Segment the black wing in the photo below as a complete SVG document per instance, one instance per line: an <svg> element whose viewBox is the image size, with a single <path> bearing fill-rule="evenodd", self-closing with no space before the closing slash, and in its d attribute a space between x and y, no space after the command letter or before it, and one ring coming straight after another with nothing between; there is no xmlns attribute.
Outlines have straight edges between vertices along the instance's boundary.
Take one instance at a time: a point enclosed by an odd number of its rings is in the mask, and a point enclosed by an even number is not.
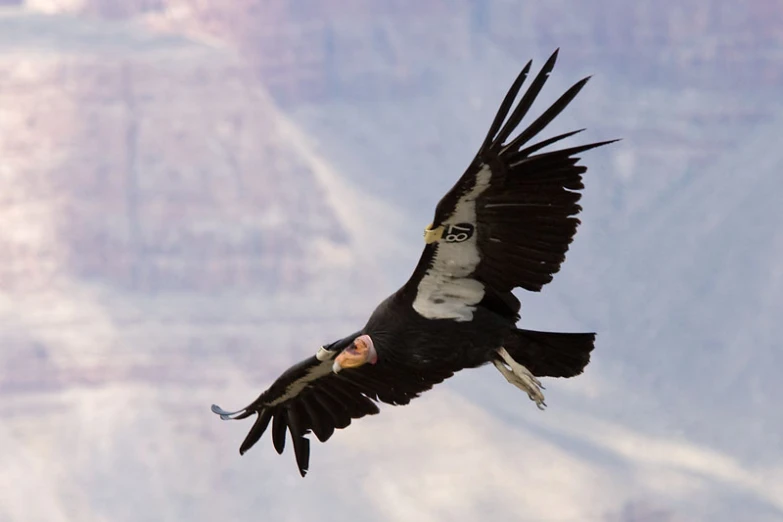
<svg viewBox="0 0 783 522"><path fill-rule="evenodd" d="M613 141L606 141L547 152L540 150L581 131L569 132L528 145L573 99L590 78L577 82L525 129L509 140L539 94L555 64L558 52L554 52L512 111L512 106L530 70L531 62L526 65L509 90L474 160L452 189L443 197L437 206L433 222L425 231L426 246L414 274L403 289L412 306L423 316L432 319L471 320L473 311L481 301L511 316L517 316L520 304L510 291L518 287L539 292L560 268L578 225L580 191L586 167L577 165L577 154Z"/></svg>
<svg viewBox="0 0 783 522"><path fill-rule="evenodd" d="M212 411L225 419L243 419L257 413L255 422L239 449L242 455L259 440L271 423L273 446L280 455L284 451L287 430L290 434L298 469L303 477L309 468L310 442L307 436L311 432L322 442L328 441L336 429L346 428L355 419L379 413L377 401L395 405L403 405L438 383L451 376L452 372L428 370L425 375L412 368L403 366L390 357L384 357L376 365L367 364L355 369L345 369L336 374L332 372L333 360L344 346L334 346L306 359L288 369L272 385L247 407L234 412L228 412L213 404Z"/></svg>

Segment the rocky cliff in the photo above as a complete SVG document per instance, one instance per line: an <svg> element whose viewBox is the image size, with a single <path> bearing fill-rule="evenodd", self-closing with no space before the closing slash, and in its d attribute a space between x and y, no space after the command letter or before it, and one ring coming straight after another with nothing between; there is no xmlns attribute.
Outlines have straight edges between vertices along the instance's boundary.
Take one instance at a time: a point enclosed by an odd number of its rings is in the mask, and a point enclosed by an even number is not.
<svg viewBox="0 0 783 522"><path fill-rule="evenodd" d="M47 286L55 277L66 275L147 291L194 289L206 291L229 288L303 289L320 267L347 255L348 233L327 203L326 190L308 160L286 136L274 104L233 55L171 37L154 37L128 31L120 34L74 19L66 29L55 25L62 22L32 15L14 19L4 18L3 39L15 42L13 51L0 53L0 104L3 108L1 153L6 187L0 205L4 229L0 251L7 262L0 269L0 285L8 290Z"/></svg>

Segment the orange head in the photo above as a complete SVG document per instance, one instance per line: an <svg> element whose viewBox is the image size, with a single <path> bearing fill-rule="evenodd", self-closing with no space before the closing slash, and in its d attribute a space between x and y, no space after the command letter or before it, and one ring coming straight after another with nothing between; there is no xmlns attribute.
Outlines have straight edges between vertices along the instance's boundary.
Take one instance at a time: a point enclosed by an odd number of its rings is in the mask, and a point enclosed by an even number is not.
<svg viewBox="0 0 783 522"><path fill-rule="evenodd" d="M358 337L345 349L335 358L332 369L335 374L343 369L353 368L357 368L367 363L376 364L378 357L373 342L369 335L364 334Z"/></svg>

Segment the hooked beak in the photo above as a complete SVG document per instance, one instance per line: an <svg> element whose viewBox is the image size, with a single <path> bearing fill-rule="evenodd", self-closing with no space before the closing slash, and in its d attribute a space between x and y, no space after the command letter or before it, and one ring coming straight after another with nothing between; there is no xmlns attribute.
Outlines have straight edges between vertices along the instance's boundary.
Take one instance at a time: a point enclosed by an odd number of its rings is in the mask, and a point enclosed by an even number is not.
<svg viewBox="0 0 783 522"><path fill-rule="evenodd" d="M332 368L333 373L337 373L343 369L352 368L357 368L367 363L376 364L378 357L372 339L367 335L363 335L356 338L350 346L342 351L335 359Z"/></svg>

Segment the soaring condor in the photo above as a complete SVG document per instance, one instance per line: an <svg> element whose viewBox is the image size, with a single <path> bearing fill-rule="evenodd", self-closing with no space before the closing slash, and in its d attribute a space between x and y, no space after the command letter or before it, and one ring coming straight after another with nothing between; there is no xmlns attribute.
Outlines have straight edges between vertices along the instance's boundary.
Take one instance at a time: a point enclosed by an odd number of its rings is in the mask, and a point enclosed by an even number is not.
<svg viewBox="0 0 783 522"><path fill-rule="evenodd" d="M524 391L541 409L545 406L540 377L573 377L583 372L594 346L595 333L549 333L516 328L521 304L511 291L517 288L538 292L558 271L578 226L579 201L586 167L577 165L580 153L612 142L606 141L544 152L545 148L580 131L573 131L529 144L577 95L589 78L577 82L524 130L512 137L554 68L558 51L554 52L517 103L513 105L533 63L529 61L512 85L473 161L452 189L438 202L432 224L425 228L423 253L409 281L377 307L365 325L351 335L322 347L312 356L289 368L249 406L231 413L213 405L211 410L225 419L243 419L255 414L255 422L239 449L242 455L258 441L271 422L273 447L282 455L288 430L300 474L304 477L309 467L310 447L309 432L325 443L337 429L346 427L355 419L379 412L377 401L401 406L463 369L493 364L508 382Z"/></svg>

